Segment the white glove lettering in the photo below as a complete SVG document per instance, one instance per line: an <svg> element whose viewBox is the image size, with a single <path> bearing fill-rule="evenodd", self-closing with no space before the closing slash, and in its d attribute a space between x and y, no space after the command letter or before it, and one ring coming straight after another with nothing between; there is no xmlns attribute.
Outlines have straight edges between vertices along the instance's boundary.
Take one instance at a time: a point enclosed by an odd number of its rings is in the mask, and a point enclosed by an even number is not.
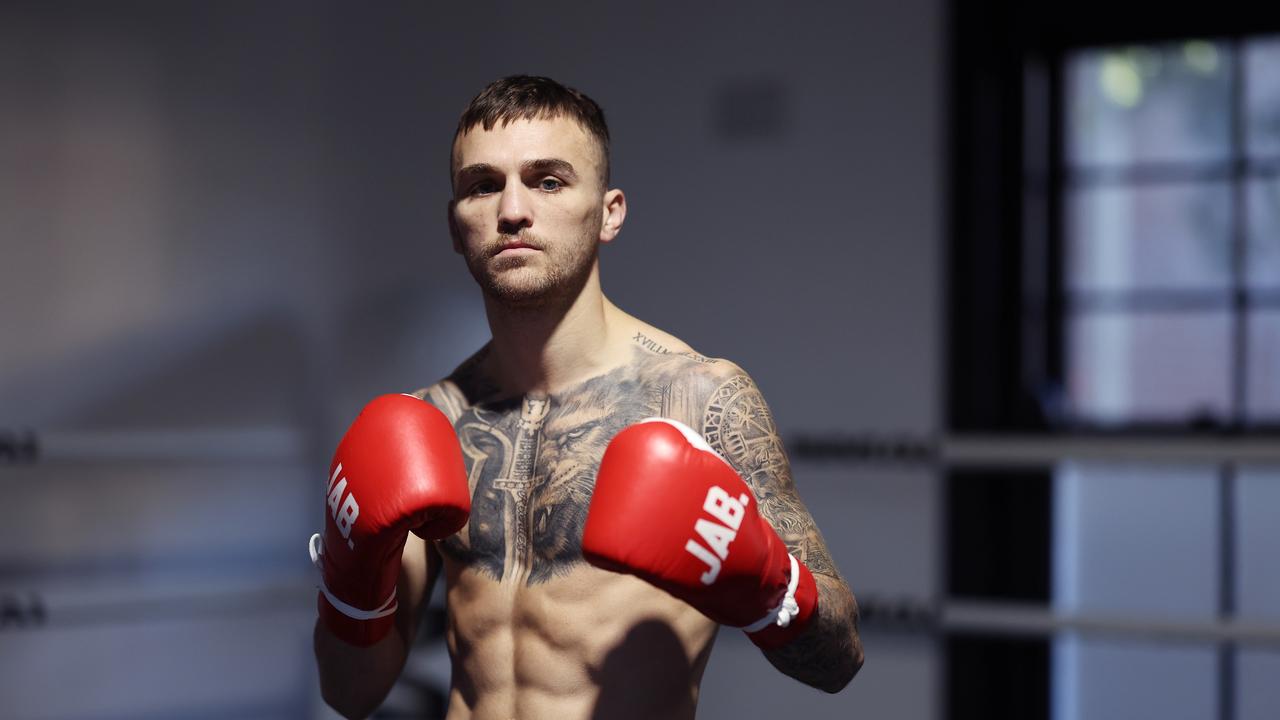
<svg viewBox="0 0 1280 720"><path fill-rule="evenodd" d="M338 464L330 481L331 489L328 496L328 503L332 516L340 531L343 538L347 539L349 548L354 548L353 542L349 539L354 524L359 514L359 507L353 493L346 494L345 502L341 500L348 483L345 477L338 479L342 471L342 465Z"/></svg>
<svg viewBox="0 0 1280 720"><path fill-rule="evenodd" d="M750 497L742 493L737 499L733 498L720 486L712 486L708 491L703 510L720 522L714 522L705 518L698 518L693 529L703 542L699 543L696 538L687 540L685 549L708 568L699 578L704 585L710 585L717 579L722 563L728 556L730 543L735 539Z"/></svg>

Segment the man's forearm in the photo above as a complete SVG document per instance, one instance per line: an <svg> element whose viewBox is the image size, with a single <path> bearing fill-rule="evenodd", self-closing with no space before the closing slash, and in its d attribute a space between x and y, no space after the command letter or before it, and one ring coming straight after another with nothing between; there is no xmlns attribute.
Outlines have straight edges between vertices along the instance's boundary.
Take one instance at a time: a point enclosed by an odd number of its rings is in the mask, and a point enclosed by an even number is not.
<svg viewBox="0 0 1280 720"><path fill-rule="evenodd" d="M319 673L321 694L326 703L346 718L364 718L371 714L384 700L403 668L407 655L407 648L399 628L394 629L376 643L368 647L356 647L343 642L330 633L321 622L317 622L314 632L314 647Z"/></svg>
<svg viewBox="0 0 1280 720"><path fill-rule="evenodd" d="M853 678L863 663L863 652L858 630L856 601L843 580L814 572L814 577L819 593L817 612L801 635L785 646L765 653L770 662L780 671L813 687L832 693L838 692Z"/></svg>

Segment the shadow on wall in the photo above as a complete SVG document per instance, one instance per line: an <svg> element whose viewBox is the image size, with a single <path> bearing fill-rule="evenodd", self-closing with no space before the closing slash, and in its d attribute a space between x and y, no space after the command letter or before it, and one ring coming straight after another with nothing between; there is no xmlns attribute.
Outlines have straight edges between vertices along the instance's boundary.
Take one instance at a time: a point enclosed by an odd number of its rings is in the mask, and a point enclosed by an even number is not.
<svg viewBox="0 0 1280 720"><path fill-rule="evenodd" d="M0 398L8 409L3 421L66 428L177 428L258 425L297 425L306 407L305 389L309 373L306 337L298 323L281 310L259 310L234 318L204 318L175 326L152 327L119 336L34 371L0 380Z"/></svg>

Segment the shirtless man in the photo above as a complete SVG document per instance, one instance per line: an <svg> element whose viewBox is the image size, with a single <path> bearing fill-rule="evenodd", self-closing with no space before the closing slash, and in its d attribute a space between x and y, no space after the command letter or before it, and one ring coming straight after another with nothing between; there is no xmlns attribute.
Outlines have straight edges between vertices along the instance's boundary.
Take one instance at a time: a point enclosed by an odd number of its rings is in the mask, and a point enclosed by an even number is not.
<svg viewBox="0 0 1280 720"><path fill-rule="evenodd" d="M518 76L494 82L463 113L452 146L449 226L454 245L482 290L492 340L445 379L411 397L384 395L364 410L335 454L324 533L311 546L324 575L314 642L324 700L348 717L362 717L377 708L403 669L423 603L441 571L446 581L447 643L453 666L448 719L692 718L719 621L746 627L771 663L785 674L830 693L842 690L863 663L856 603L796 490L782 444L763 396L746 373L732 362L701 356L684 342L623 312L601 293L598 246L616 239L626 215L626 196L609 185L609 139L602 112L590 98L547 79ZM653 416L681 422L696 434L664 422L636 424ZM411 425L421 441L399 437Z"/></svg>

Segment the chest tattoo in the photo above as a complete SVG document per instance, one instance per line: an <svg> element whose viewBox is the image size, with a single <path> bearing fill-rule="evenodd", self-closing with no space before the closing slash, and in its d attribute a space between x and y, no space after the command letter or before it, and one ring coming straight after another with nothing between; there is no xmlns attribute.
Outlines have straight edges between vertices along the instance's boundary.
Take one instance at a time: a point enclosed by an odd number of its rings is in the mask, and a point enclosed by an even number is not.
<svg viewBox="0 0 1280 720"><path fill-rule="evenodd" d="M509 472L493 481L493 487L501 494L505 495L502 501L503 515L511 518L513 542L507 543L503 567L515 567L524 563L529 556L529 530L530 500L534 487L536 467L543 422L549 408L549 400L525 398L517 424L514 446L514 460Z"/></svg>
<svg viewBox="0 0 1280 720"><path fill-rule="evenodd" d="M481 403L464 410L455 423L466 464L472 493L472 513L466 530L441 542L441 547L449 556L498 581L537 584L566 573L581 562L581 537L599 462L610 439L625 426L667 410L668 382L650 377L641 383L634 370L625 368L588 381L561 396L531 396L500 403Z"/></svg>

